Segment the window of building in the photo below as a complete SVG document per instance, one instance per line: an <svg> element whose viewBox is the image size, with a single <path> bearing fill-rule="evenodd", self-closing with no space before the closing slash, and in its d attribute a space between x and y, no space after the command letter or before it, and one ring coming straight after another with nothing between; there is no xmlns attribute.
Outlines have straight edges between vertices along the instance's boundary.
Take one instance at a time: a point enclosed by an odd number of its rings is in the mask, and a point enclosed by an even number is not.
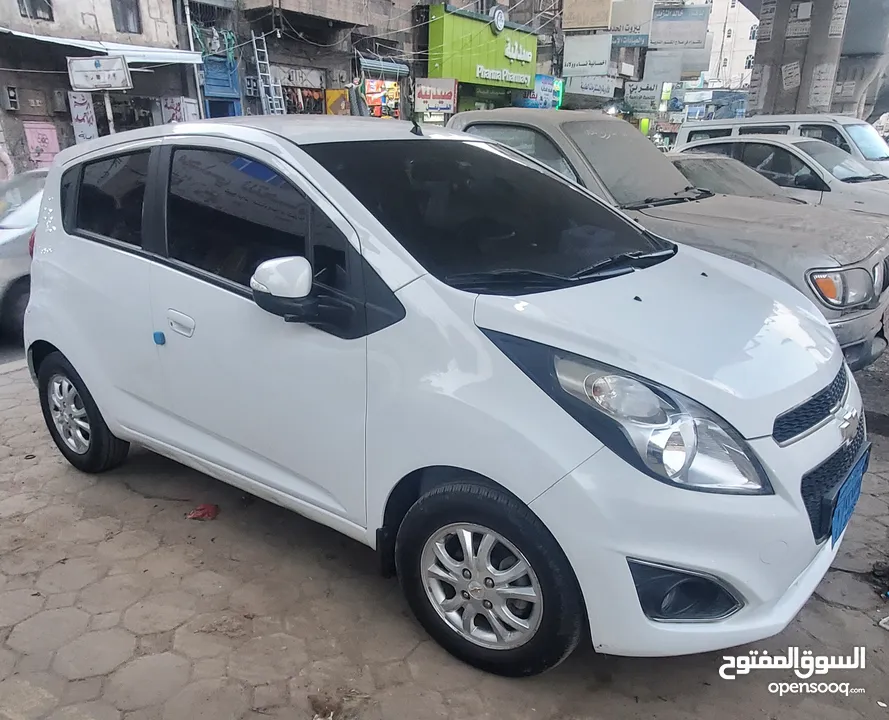
<svg viewBox="0 0 889 720"><path fill-rule="evenodd" d="M111 0L112 13L116 30L122 33L138 34L142 33L141 17L139 5L139 0Z"/></svg>
<svg viewBox="0 0 889 720"><path fill-rule="evenodd" d="M728 28L726 31L726 36L727 38L731 38L733 34L732 28Z"/></svg>
<svg viewBox="0 0 889 720"><path fill-rule="evenodd" d="M31 19L38 19L50 21L54 20L53 11L52 0L18 0L18 4L21 16Z"/></svg>
<svg viewBox="0 0 889 720"><path fill-rule="evenodd" d="M751 26L749 34L749 39L754 40L756 40L758 35L758 25L756 24Z"/></svg>
<svg viewBox="0 0 889 720"><path fill-rule="evenodd" d="M170 257L246 288L256 267L266 260L290 256L305 256L312 262L316 283L338 290L347 291L346 258L347 240L329 218L287 180L263 163L227 152L196 149L179 149L173 153L167 209L168 250Z"/></svg>
<svg viewBox="0 0 889 720"><path fill-rule="evenodd" d="M76 228L94 235L114 239L130 245L141 246L143 201L149 164L149 150L116 156L85 164L81 183L77 198Z"/></svg>
<svg viewBox="0 0 889 720"><path fill-rule="evenodd" d="M509 146L532 157L573 181L577 182L577 177L566 158L551 140L538 131L528 128L516 126L492 124L477 124L466 128L466 132L483 136Z"/></svg>
<svg viewBox="0 0 889 720"><path fill-rule="evenodd" d="M745 62L745 69L752 69L754 65L754 55L751 54L746 57Z"/></svg>

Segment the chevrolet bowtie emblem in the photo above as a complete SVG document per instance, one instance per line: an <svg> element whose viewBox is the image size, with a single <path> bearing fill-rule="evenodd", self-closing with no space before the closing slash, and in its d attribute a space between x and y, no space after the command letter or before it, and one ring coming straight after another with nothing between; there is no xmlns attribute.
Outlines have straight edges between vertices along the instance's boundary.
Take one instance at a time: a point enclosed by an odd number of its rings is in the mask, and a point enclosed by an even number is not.
<svg viewBox="0 0 889 720"><path fill-rule="evenodd" d="M850 444L856 435L858 427L859 413L857 409L853 408L838 412L839 422L839 428L844 444Z"/></svg>

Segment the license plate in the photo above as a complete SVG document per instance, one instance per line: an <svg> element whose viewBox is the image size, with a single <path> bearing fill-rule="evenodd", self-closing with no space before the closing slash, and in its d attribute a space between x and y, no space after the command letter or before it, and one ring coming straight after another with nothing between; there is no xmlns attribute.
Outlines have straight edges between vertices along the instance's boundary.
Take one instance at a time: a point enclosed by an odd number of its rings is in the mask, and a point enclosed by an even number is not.
<svg viewBox="0 0 889 720"><path fill-rule="evenodd" d="M853 515L855 507L860 496L864 474L867 468L869 457L868 449L853 468L838 492L832 518L832 547L836 545Z"/></svg>

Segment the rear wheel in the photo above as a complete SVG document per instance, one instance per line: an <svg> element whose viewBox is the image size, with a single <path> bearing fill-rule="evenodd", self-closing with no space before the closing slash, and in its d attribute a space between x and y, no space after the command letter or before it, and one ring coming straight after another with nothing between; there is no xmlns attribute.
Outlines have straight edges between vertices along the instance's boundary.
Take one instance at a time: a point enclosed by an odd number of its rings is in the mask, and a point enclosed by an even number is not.
<svg viewBox="0 0 889 720"><path fill-rule="evenodd" d="M29 301L30 289L30 283L29 278L22 278L16 282L9 288L3 301L2 314L0 318L0 329L4 335L17 341L22 339L25 312Z"/></svg>
<svg viewBox="0 0 889 720"><path fill-rule="evenodd" d="M396 542L396 561L401 585L414 614L430 635L456 657L483 670L509 676L525 676L539 673L558 665L574 650L582 634L584 616L581 595L571 567L552 535L526 505L500 490L471 482L442 485L425 494L410 508L401 525Z"/></svg>
<svg viewBox="0 0 889 720"><path fill-rule="evenodd" d="M124 462L130 445L111 434L98 408L80 376L66 358L57 351L47 356L40 365L38 375L38 387L41 406L47 427L58 448L73 466L85 472L98 473L112 469Z"/></svg>

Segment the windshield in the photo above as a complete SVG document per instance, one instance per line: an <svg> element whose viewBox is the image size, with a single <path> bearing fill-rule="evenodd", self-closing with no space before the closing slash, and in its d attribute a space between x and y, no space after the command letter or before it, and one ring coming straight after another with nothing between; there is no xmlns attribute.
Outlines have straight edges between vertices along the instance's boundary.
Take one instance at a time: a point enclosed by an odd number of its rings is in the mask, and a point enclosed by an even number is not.
<svg viewBox="0 0 889 720"><path fill-rule="evenodd" d="M29 172L14 177L7 181L0 183L0 227L11 228L25 228L37 223L37 215L34 202L29 202L42 191L46 177L46 172ZM37 209L39 209L39 196L36 202Z"/></svg>
<svg viewBox="0 0 889 720"><path fill-rule="evenodd" d="M812 157L830 173L838 179L843 181L853 179L874 177L876 179L882 177L865 166L843 150L823 141L817 140L802 142L797 144L798 149Z"/></svg>
<svg viewBox="0 0 889 720"><path fill-rule="evenodd" d="M742 163L730 158L701 158L687 155L671 159L674 164L692 185L721 194L758 198L785 199L777 185Z"/></svg>
<svg viewBox="0 0 889 720"><path fill-rule="evenodd" d="M672 197L685 192L689 184L686 179L661 152L634 127L626 122L611 120L566 122L561 127L588 160L606 188L620 206L643 203L649 199Z"/></svg>
<svg viewBox="0 0 889 720"><path fill-rule="evenodd" d="M889 160L889 146L873 126L865 123L846 125L845 129L865 159L873 161Z"/></svg>
<svg viewBox="0 0 889 720"><path fill-rule="evenodd" d="M507 148L484 141L420 138L413 140L342 142L306 145L301 148L334 175L432 275L457 287L456 275L487 273L524 280L518 283L526 292L550 288L607 259L628 253L647 253L673 246L643 232L606 205L589 197L583 190Z"/></svg>

